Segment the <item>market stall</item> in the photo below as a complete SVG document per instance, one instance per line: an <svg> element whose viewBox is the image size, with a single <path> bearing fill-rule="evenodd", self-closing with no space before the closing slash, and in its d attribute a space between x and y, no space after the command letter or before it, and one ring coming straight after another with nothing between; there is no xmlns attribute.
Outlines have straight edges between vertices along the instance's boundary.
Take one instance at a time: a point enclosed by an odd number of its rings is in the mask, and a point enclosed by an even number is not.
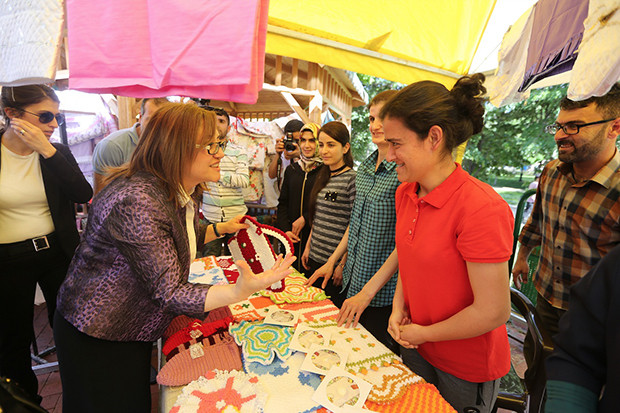
<svg viewBox="0 0 620 413"><path fill-rule="evenodd" d="M177 413L207 411L211 403L218 403L218 410L247 411L284 412L328 411L320 406L326 406L339 413L347 405L361 407L377 412L454 412L452 408L440 395L436 388L408 369L399 358L360 325L354 328L338 327L335 321L338 310L320 289L302 285L307 280L302 274L294 273L285 279L284 288L279 291L262 290L243 301L210 313L206 320L195 320L185 317L175 319L166 333L163 348L163 365L158 376L160 387L160 411ZM193 262L190 281L204 283L234 283L238 274L231 257L206 257Z"/></svg>

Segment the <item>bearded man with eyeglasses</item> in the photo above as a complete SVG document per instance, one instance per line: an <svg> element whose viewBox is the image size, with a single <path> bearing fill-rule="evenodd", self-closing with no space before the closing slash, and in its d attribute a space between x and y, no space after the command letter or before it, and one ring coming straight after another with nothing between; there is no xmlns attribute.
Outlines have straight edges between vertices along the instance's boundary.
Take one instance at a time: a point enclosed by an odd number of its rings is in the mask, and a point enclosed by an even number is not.
<svg viewBox="0 0 620 413"><path fill-rule="evenodd" d="M512 271L516 286L526 281L529 270L527 259L531 251L537 246L541 246L539 265L532 278L538 293L536 307L544 326L552 335L557 333L559 320L569 307L569 288L578 281L604 256L616 245L620 244L620 154L615 143L620 132L620 83L616 83L606 95L581 101L572 101L565 97L560 104L560 112L554 124L548 126L545 130L554 135L558 151L558 159L547 164L541 174L532 213L520 235L520 250ZM532 360L533 340L528 334L524 348L526 360Z"/></svg>

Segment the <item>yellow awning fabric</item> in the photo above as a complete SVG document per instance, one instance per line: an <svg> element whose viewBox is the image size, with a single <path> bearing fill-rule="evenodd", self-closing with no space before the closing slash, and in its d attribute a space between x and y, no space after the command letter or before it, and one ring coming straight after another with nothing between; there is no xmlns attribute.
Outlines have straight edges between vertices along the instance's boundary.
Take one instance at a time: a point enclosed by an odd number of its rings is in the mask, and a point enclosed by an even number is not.
<svg viewBox="0 0 620 413"><path fill-rule="evenodd" d="M298 0L270 0L268 33L266 44L266 52L315 62L408 84L420 80L436 80L450 88L458 77L468 73L471 63L494 7L495 0Z"/></svg>

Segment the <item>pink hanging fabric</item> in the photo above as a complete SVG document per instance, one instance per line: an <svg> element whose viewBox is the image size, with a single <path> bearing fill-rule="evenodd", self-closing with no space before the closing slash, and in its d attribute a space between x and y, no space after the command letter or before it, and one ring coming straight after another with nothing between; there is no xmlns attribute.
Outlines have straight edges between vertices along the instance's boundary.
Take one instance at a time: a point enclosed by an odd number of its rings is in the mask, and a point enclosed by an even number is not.
<svg viewBox="0 0 620 413"><path fill-rule="evenodd" d="M187 96L252 104L256 102L264 77L264 60L269 0L246 0L224 1L200 0L175 0L159 1L137 0L129 3L125 0L67 0L68 39L70 62L70 88L95 93L108 93L136 97L158 97L174 95Z"/></svg>

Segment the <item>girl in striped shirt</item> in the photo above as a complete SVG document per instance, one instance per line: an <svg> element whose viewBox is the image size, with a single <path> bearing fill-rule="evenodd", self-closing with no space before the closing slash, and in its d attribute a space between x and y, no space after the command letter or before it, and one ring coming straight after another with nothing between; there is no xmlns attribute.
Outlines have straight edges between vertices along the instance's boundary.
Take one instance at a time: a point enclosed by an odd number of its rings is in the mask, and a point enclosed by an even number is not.
<svg viewBox="0 0 620 413"><path fill-rule="evenodd" d="M312 227L308 242L302 256L302 263L309 278L308 284L313 283L317 287L323 288L337 306L342 305L343 297L339 292L341 288L342 278L333 278L325 282L317 280L313 275L316 270L325 264L338 245L344 234L348 225L353 203L355 196L355 172L352 168L353 164L350 143L350 135L346 126L340 122L329 122L323 126L319 132L319 144L323 165L318 173L310 198L310 214L312 221Z"/></svg>

